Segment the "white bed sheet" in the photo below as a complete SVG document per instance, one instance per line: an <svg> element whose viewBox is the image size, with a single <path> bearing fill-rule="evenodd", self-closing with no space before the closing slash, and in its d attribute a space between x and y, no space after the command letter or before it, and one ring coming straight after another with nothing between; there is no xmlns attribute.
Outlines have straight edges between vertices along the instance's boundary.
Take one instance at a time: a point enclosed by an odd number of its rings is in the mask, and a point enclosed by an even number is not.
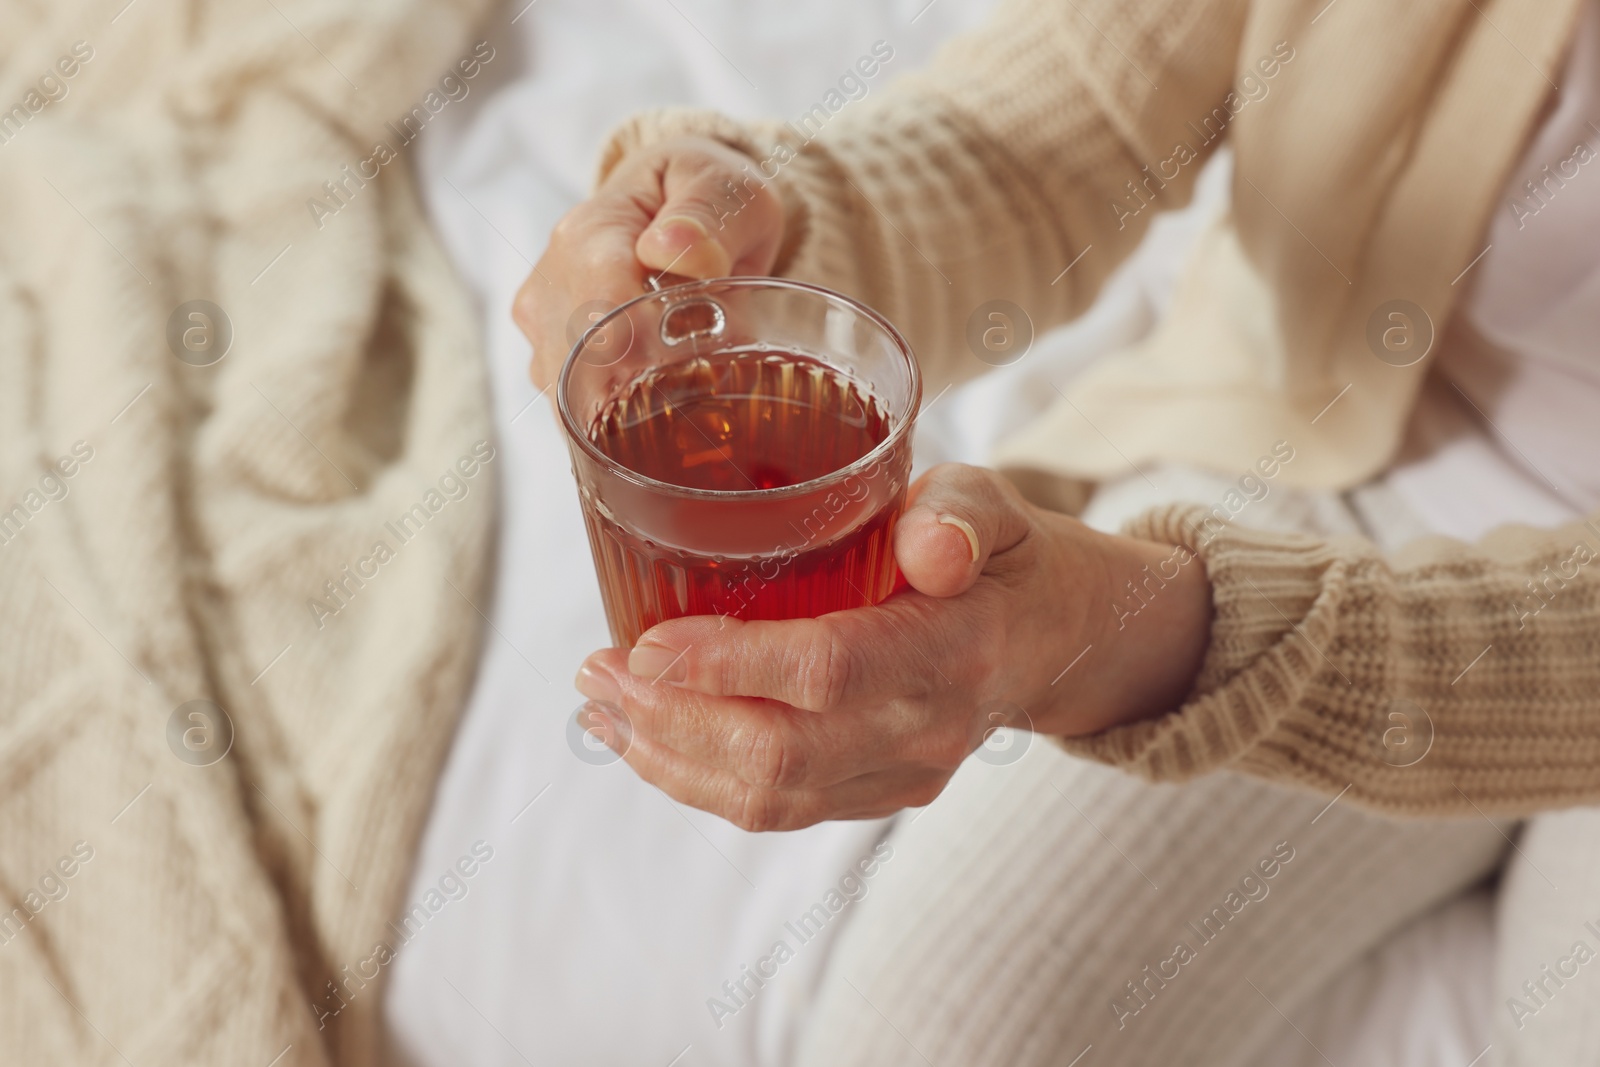
<svg viewBox="0 0 1600 1067"><path fill-rule="evenodd" d="M500 449L497 465L503 493L498 565L480 674L440 783L408 899L418 902L480 840L494 853L398 954L385 999L385 1023L398 1060L422 1067L507 1064L787 1065L830 943L850 920L848 906L734 1016L715 1022L706 1002L772 948L788 921L811 907L886 830L887 822L829 824L792 834L754 836L670 801L622 766L585 763L569 746L569 724L580 699L570 681L579 661L608 640L563 442L548 405L527 382L528 347L509 320L510 301L560 214L586 194L601 136L628 113L674 103L713 107L737 115L798 115L879 39L892 43L896 55L872 90L926 58L941 39L981 18L990 0L809 0L509 0L479 35L496 50L469 93L433 120L413 159L431 215L481 305ZM1043 339L1028 359L942 397L918 433L918 465L949 458L981 462L1002 432L1034 412L1076 365L1143 332L1160 309L1193 233L1225 200L1226 163L1209 171L1195 209L1165 218L1085 320ZM1323 1034L1318 1044L1337 1061L1455 1067L1487 993L1487 968L1460 965L1488 954L1487 908L1451 912L1414 934L1450 950L1384 956L1297 1023ZM1387 976L1387 1012L1361 1007L1376 975ZM1272 1063L1288 1062L1297 1037L1289 1030Z"/></svg>

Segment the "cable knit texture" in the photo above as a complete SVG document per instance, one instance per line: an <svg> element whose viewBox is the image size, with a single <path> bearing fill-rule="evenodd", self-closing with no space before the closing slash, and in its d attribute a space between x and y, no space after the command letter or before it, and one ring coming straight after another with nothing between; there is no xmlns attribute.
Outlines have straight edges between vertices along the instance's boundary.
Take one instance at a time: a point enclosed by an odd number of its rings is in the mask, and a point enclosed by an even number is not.
<svg viewBox="0 0 1600 1067"><path fill-rule="evenodd" d="M473 314L427 229L401 161L362 183L345 179L406 114L470 48L483 0L59 3L0 8L0 107L21 101L0 144L0 418L0 884L0 1061L9 1064L376 1064L382 967L372 960L408 878L412 848L474 664L493 498L490 432ZM215 302L231 321L232 346L218 362L177 359L222 323L173 313L196 298ZM220 704L235 732L224 756L219 721L174 712L195 699ZM319 221L307 205L332 179L345 187L338 213ZM70 91L41 105L40 79L49 74ZM385 527L421 504L408 539ZM439 490L451 471L469 491Z"/></svg>

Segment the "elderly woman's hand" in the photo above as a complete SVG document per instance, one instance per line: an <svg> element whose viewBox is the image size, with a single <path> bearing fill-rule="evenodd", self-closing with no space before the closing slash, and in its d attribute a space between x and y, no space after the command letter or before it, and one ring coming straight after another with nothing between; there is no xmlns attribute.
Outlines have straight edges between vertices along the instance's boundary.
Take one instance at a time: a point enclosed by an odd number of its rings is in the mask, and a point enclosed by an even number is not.
<svg viewBox="0 0 1600 1067"><path fill-rule="evenodd" d="M759 181L755 162L729 146L703 137L682 137L628 154L590 198L569 211L554 228L544 255L517 294L512 315L535 350L529 374L541 389L555 380L568 353L580 335L603 312L643 293L646 273L668 272L692 278L769 274L784 234L784 210L774 190Z"/></svg>
<svg viewBox="0 0 1600 1067"><path fill-rule="evenodd" d="M828 819L877 817L930 802L990 729L1003 725L1045 733L1080 734L1170 710L1186 694L1203 656L1210 620L1210 591L1201 561L1183 549L1097 533L1068 517L1033 507L993 471L945 464L917 481L895 534L895 557L910 586L877 605L794 622L701 617L672 620L648 630L632 650L608 649L591 655L579 672L577 687L610 722L609 736L637 773L673 797L751 830L795 829ZM1160 587L1133 619L1112 606L1129 598L1125 582L1145 583L1147 567L1162 574Z"/></svg>

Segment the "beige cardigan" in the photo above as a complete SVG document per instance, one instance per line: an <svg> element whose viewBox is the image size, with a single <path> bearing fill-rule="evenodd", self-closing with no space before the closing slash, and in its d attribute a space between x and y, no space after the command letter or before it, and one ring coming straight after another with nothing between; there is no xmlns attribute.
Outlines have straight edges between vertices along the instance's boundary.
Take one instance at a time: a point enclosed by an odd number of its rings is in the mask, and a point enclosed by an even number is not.
<svg viewBox="0 0 1600 1067"><path fill-rule="evenodd" d="M1009 0L987 26L950 44L930 67L831 117L812 140L785 123L741 125L711 113L676 111L641 116L617 131L602 157L601 176L632 148L680 133L710 134L775 164L792 225L778 269L856 293L903 327L921 356L933 389L987 368L966 346L967 319L982 302L1001 297L1023 307L1040 329L1081 312L1157 211L1184 203L1203 155L1226 135L1237 153L1232 217L1203 241L1170 315L1147 341L1092 370L1053 410L1004 446L998 460L1035 495L1072 508L1088 482L1128 473L1130 462L1176 459L1237 473L1285 439L1297 450L1286 480L1335 488L1363 482L1390 461L1430 361L1401 368L1377 357L1368 342L1368 321L1389 300L1414 301L1442 332L1507 175L1552 89L1581 0L1427 0L1395 6L1303 0ZM1508 532L1473 551L1438 540L1389 562L1362 544L1318 544L1233 530L1207 541L1182 510L1146 516L1135 532L1196 547L1212 572L1217 612L1211 653L1194 696L1178 714L1069 745L1156 778L1177 778L1227 764L1405 812L1520 811L1600 797L1600 604L1574 553L1600 550L1594 529ZM1402 769L1382 746L1396 709L1436 728L1425 762Z"/></svg>

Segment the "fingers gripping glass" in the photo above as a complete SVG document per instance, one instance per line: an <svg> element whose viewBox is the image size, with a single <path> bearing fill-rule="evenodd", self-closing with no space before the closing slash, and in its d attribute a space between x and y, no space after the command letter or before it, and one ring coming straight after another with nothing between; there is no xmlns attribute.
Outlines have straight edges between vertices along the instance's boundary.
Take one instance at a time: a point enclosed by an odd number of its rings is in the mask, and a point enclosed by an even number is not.
<svg viewBox="0 0 1600 1067"><path fill-rule="evenodd" d="M720 615L746 620L808 617L882 601L899 581L892 553L892 529L903 507L911 460L910 435L920 397L920 379L911 349L892 325L863 304L819 287L774 278L730 278L684 284L646 293L604 315L579 337L560 374L557 395L613 642L629 647L653 624L685 615Z"/></svg>

